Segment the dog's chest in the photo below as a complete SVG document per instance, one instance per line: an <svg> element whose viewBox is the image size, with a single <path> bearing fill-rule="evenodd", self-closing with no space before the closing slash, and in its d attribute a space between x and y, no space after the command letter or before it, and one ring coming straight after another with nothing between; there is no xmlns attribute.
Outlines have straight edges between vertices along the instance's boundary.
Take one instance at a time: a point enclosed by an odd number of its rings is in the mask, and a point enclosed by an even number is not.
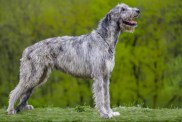
<svg viewBox="0 0 182 122"><path fill-rule="evenodd" d="M112 72L113 69L115 64L114 59L114 57L105 61L106 67L106 68L109 73Z"/></svg>

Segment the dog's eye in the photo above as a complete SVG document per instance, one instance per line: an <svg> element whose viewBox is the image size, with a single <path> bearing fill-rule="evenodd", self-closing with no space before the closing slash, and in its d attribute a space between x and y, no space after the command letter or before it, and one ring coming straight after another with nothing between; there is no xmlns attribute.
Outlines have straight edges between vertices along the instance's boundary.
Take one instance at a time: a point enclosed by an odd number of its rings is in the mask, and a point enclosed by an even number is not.
<svg viewBox="0 0 182 122"><path fill-rule="evenodd" d="M126 8L123 7L122 9L121 7L121 11L124 11L122 12L126 11Z"/></svg>

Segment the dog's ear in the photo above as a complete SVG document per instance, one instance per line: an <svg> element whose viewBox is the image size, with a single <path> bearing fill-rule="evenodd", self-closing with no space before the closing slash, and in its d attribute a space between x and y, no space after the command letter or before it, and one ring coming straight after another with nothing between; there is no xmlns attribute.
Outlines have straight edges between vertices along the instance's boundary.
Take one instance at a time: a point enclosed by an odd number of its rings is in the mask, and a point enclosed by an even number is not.
<svg viewBox="0 0 182 122"><path fill-rule="evenodd" d="M109 13L108 13L105 18L104 21L105 24L108 24L110 22L111 18L111 14Z"/></svg>
<svg viewBox="0 0 182 122"><path fill-rule="evenodd" d="M109 12L106 16L106 18L109 22L111 19L111 14Z"/></svg>
<svg viewBox="0 0 182 122"><path fill-rule="evenodd" d="M108 13L106 16L106 21L110 21L111 19L111 13Z"/></svg>

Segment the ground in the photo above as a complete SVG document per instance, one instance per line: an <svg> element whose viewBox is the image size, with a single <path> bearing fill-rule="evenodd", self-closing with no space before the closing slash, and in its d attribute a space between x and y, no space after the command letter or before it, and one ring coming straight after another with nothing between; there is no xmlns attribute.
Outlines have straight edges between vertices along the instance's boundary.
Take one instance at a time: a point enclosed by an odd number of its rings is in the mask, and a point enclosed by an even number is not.
<svg viewBox="0 0 182 122"><path fill-rule="evenodd" d="M7 115L6 110L4 109L0 109L0 120L1 122L10 121L48 121L62 121L67 122L71 121L78 122L85 122L94 121L92 122L98 121L111 122L115 121L132 122L136 121L141 122L150 121L156 121L160 122L162 121L173 122L177 121L178 122L182 122L182 110L181 108L175 109L153 109L137 107L120 107L114 108L114 111L118 111L122 114L120 116L112 118L113 119L104 119L99 117L99 115L95 109L85 106L78 106L75 108L61 108L55 107L37 108L33 109L35 110L21 112L15 115Z"/></svg>

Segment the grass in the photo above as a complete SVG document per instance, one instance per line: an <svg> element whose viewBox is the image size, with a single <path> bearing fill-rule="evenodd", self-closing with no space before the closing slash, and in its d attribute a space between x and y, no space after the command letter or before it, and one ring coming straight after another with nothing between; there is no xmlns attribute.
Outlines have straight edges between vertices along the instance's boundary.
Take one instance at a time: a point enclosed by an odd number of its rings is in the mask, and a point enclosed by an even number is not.
<svg viewBox="0 0 182 122"><path fill-rule="evenodd" d="M56 121L71 122L69 121L76 122L87 122L91 121L95 122L98 121L111 122L115 121L132 122L136 121L141 122L146 122L144 121L151 122L155 121L162 122L160 121L175 122L182 122L182 109L154 109L135 107L117 107L112 110L117 111L121 113L121 115L117 117L115 117L111 119L104 119L99 117L99 115L95 109L85 106L78 106L75 108L67 108L65 109L56 107L38 108L33 109L35 110L27 111L23 111L15 115L7 115L6 110L4 109L0 109L0 122L11 121L21 121L25 122L30 121L35 121L39 122L44 121Z"/></svg>

